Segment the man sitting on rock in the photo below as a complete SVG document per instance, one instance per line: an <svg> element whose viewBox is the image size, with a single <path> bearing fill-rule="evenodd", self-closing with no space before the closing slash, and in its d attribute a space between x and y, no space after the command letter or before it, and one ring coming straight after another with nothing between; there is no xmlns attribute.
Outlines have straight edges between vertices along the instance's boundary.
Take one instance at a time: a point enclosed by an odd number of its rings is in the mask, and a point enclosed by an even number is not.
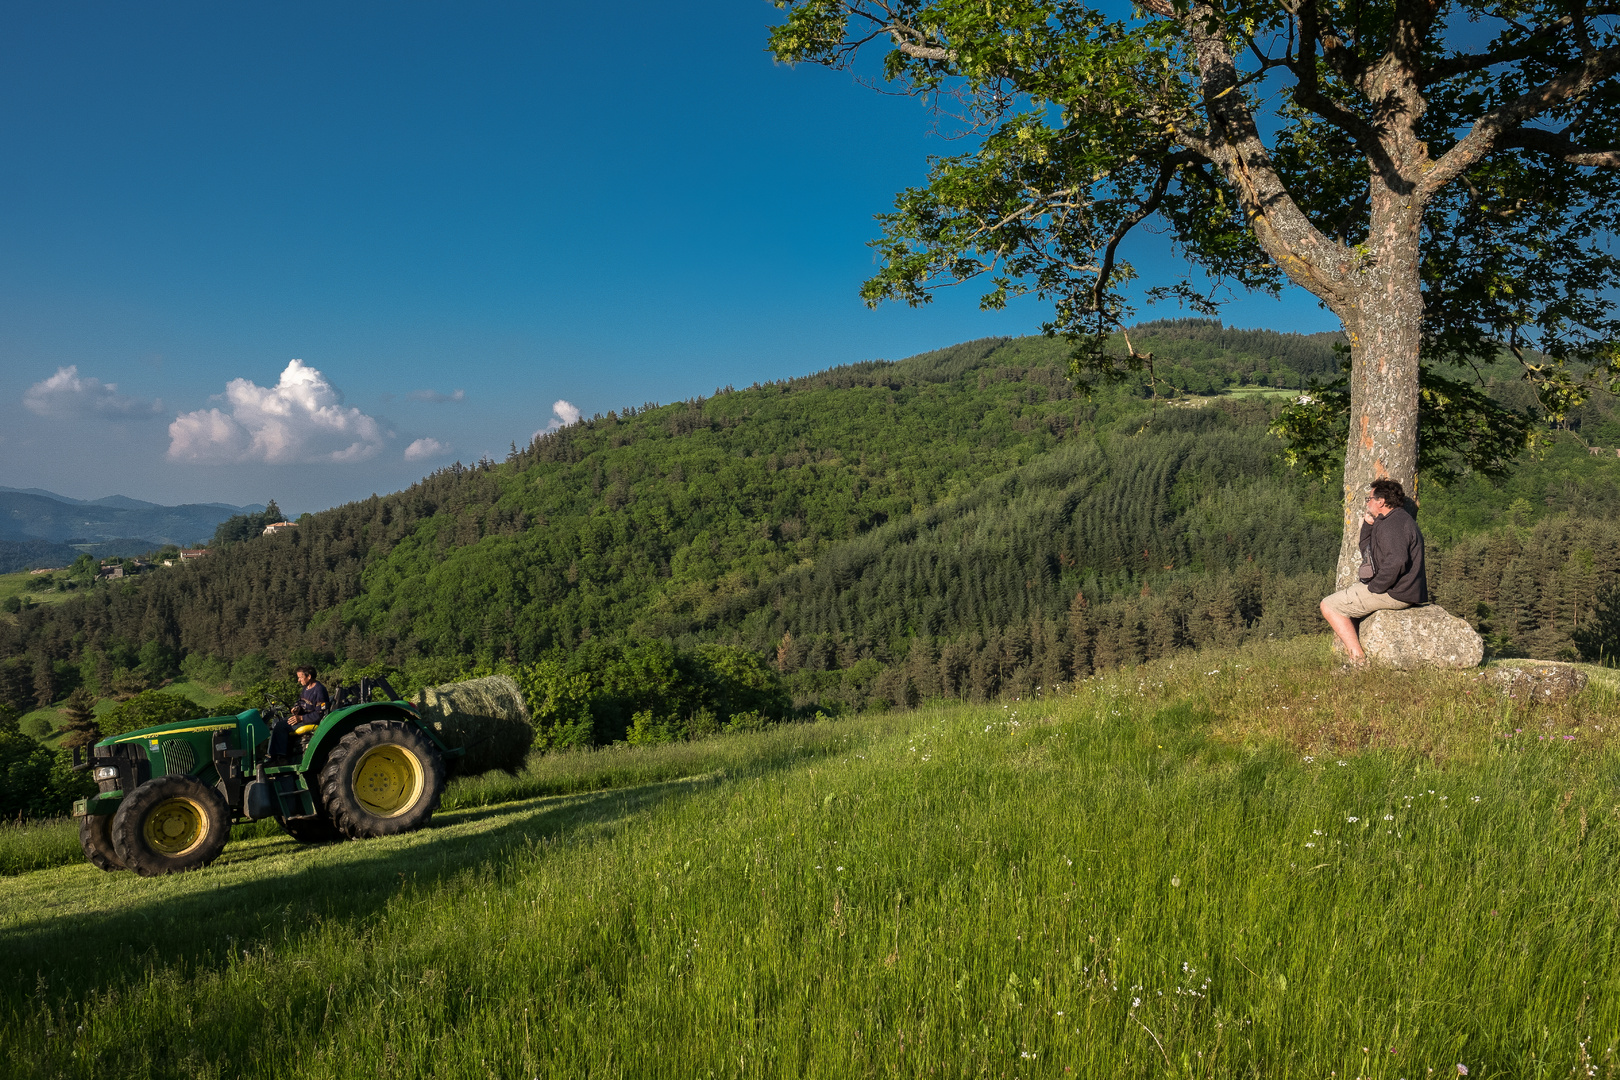
<svg viewBox="0 0 1620 1080"><path fill-rule="evenodd" d="M1362 666L1368 662L1358 636L1358 622L1376 611L1404 609L1429 602L1424 563L1424 541L1400 484L1391 478L1373 481L1358 539L1362 560L1358 582L1321 600L1320 610L1349 655L1351 665Z"/></svg>

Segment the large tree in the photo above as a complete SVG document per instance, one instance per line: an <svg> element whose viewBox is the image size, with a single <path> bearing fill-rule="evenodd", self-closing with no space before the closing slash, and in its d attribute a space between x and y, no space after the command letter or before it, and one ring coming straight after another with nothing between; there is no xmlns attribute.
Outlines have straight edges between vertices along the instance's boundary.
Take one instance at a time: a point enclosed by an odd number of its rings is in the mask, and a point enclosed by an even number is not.
<svg viewBox="0 0 1620 1080"><path fill-rule="evenodd" d="M986 307L1031 292L1055 304L1048 330L1075 341L1075 373L1082 381L1153 369L1153 359L1118 334L1128 310L1121 289L1135 274L1118 250L1132 228L1158 223L1195 271L1151 291L1204 309L1230 286L1276 293L1290 283L1310 291L1341 320L1350 346L1346 379L1290 409L1278 424L1296 461L1320 469L1343 453L1344 537L1337 569L1340 586L1353 579L1360 505L1371 479L1391 476L1415 491L1419 470L1442 477L1462 466L1499 470L1536 435L1536 421L1557 420L1597 384L1620 385L1620 327L1608 301L1619 263L1608 247L1620 214L1620 6L1533 0L1507 4L1413 0L1152 0L1112 14L1061 0L776 0L788 15L771 33L770 48L780 60L853 67L866 78L923 98L966 138L967 153L931 159L926 185L901 192L875 243L883 265L862 291L868 301L925 302L936 288L983 276ZM1539 417L1503 408L1486 395L1469 367L1513 354L1540 397Z"/></svg>

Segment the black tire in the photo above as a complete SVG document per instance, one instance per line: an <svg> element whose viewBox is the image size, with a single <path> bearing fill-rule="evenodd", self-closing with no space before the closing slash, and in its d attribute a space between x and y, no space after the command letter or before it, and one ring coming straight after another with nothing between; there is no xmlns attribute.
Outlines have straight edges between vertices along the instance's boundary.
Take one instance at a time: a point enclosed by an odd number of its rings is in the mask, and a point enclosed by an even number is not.
<svg viewBox="0 0 1620 1080"><path fill-rule="evenodd" d="M86 815L80 818L79 835L81 846L88 861L98 869L109 872L127 869L117 855L112 843L111 830L112 815Z"/></svg>
<svg viewBox="0 0 1620 1080"><path fill-rule="evenodd" d="M281 828L297 842L311 845L329 843L346 839L332 822L330 816L326 811L319 787L319 769L315 768L309 775L309 790L315 813L313 817L289 819L277 815L276 819Z"/></svg>
<svg viewBox="0 0 1620 1080"><path fill-rule="evenodd" d="M318 789L311 791L316 807L316 815L312 817L291 819L277 818L278 823L287 834L295 840L304 844L323 844L346 839L333 823L321 804L321 800Z"/></svg>
<svg viewBox="0 0 1620 1080"><path fill-rule="evenodd" d="M112 819L111 833L114 850L121 863L143 876L156 876L202 867L216 859L229 839L231 820L229 809L219 792L191 776L166 776L147 781L124 799Z"/></svg>
<svg viewBox="0 0 1620 1080"><path fill-rule="evenodd" d="M445 786L445 767L437 748L420 730L403 722L381 720L361 725L338 741L320 773L321 800L337 829L348 838L367 838L402 834L426 826L438 805Z"/></svg>

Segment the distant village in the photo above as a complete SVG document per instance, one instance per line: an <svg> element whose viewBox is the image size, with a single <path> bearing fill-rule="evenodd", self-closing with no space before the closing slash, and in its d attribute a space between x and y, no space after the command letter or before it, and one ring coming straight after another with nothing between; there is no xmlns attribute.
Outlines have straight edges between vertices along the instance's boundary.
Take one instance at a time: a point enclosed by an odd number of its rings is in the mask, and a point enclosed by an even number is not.
<svg viewBox="0 0 1620 1080"><path fill-rule="evenodd" d="M169 567L203 558L211 552L207 546L186 549L174 549L172 553L154 560L142 557L113 557L102 559L97 566L95 580L111 580L135 576L153 570L158 566ZM299 527L296 522L282 520L265 525L261 534L267 536L275 535ZM58 566L31 569L29 573L36 576L60 573L71 568Z"/></svg>

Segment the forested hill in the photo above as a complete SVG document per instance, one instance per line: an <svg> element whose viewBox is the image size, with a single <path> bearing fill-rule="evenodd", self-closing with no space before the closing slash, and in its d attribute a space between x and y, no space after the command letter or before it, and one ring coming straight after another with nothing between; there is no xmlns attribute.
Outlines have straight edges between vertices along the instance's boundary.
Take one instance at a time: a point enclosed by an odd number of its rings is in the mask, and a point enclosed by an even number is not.
<svg viewBox="0 0 1620 1080"><path fill-rule="evenodd" d="M0 651L44 681L132 665L139 647L157 641L175 655L303 657L451 671L470 664L529 660L594 639L631 638L742 643L772 658L804 700L987 694L1066 678L1188 644L1314 630L1340 527L1335 493L1287 472L1265 427L1275 405L1263 388L1329 375L1338 367L1331 340L1186 321L1139 326L1132 340L1207 399L1150 402L1139 384L1081 398L1065 378L1063 344L1040 338L982 340L892 363L871 362L685 402L610 413L545 436L506 460L441 470L405 491L317 513L297 529L228 546L195 563L0 622ZM1612 573L1620 538L1608 535L1620 504L1617 467L1569 444L1502 486L1471 478L1452 491L1424 492L1424 528L1453 544L1497 542L1502 565L1439 561L1436 579L1496 623L1501 574L1528 580L1512 616L1517 640L1556 647L1565 586L1552 581L1577 549L1589 553L1577 591ZM1534 562L1504 552L1537 525L1564 530Z"/></svg>

